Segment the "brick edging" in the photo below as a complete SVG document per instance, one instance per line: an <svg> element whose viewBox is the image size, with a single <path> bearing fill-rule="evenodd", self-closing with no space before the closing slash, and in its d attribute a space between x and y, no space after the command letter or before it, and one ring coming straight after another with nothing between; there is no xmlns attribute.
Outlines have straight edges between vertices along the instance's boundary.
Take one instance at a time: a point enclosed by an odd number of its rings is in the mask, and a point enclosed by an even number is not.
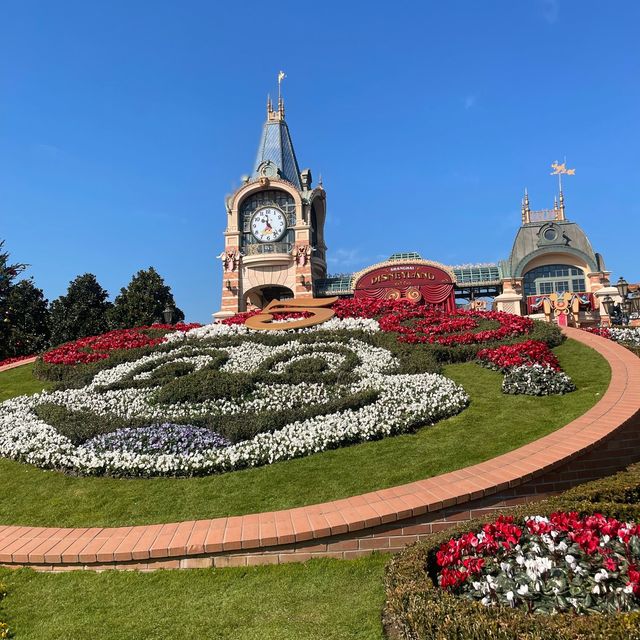
<svg viewBox="0 0 640 640"><path fill-rule="evenodd" d="M36 361L38 356L32 356L19 361L4 365L0 366L0 373L9 370L23 365L30 364Z"/></svg>
<svg viewBox="0 0 640 640"><path fill-rule="evenodd" d="M640 358L614 342L577 329L566 328L566 335L598 351L611 366L611 382L602 399L584 414L553 433L513 451L475 465L427 479L340 500L281 511L177 523L110 528L57 528L0 526L0 565L27 566L42 570L93 569L143 569L264 564L306 560L314 556L348 558L369 553L374 549L398 550L406 544L465 519L506 506L528 502L603 473L610 472L640 457Z"/></svg>

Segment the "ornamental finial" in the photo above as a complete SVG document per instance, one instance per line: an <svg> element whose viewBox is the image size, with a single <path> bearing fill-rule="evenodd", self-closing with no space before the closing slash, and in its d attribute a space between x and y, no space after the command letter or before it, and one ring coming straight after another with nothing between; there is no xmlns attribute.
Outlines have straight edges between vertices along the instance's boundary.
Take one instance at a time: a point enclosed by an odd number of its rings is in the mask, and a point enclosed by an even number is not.
<svg viewBox="0 0 640 640"><path fill-rule="evenodd" d="M278 113L281 120L284 120L285 113L284 106L284 101L282 97L281 90L281 84L283 80L287 77L284 71L280 70L278 74Z"/></svg>
<svg viewBox="0 0 640 640"><path fill-rule="evenodd" d="M528 192L526 187L524 193L524 197L522 201L522 207L521 211L522 215L522 224L528 224L530 221L530 210Z"/></svg>

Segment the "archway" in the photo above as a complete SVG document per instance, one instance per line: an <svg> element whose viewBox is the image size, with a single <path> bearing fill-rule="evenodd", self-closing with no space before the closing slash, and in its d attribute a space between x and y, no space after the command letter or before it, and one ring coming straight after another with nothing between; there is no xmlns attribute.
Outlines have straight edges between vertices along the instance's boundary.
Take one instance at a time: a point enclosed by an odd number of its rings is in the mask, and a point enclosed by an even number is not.
<svg viewBox="0 0 640 640"><path fill-rule="evenodd" d="M264 285L266 286L255 287L246 292L244 298L245 310L250 311L256 309L261 309L274 300L288 300L294 298L294 293L287 287L275 285Z"/></svg>

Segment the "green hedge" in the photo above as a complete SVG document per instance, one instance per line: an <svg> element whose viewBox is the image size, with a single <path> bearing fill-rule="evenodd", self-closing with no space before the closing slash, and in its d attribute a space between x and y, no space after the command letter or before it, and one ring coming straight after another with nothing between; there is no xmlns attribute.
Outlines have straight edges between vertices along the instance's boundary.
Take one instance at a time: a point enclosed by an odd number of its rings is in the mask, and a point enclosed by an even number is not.
<svg viewBox="0 0 640 640"><path fill-rule="evenodd" d="M481 527L484 521L474 520L434 535L424 542L414 544L392 559L386 569L385 578L386 601L383 616L385 631L389 640L511 640L515 639L530 640L640 640L640 613L579 616L572 614L560 614L552 616L531 615L521 610L502 607L485 607L479 603L455 596L439 588L435 582L436 570L435 554L440 545L456 535ZM640 521L640 463L616 475L579 486L553 498L504 512L519 518L529 515L548 515L556 511L577 511L583 514L598 513L628 521Z"/></svg>

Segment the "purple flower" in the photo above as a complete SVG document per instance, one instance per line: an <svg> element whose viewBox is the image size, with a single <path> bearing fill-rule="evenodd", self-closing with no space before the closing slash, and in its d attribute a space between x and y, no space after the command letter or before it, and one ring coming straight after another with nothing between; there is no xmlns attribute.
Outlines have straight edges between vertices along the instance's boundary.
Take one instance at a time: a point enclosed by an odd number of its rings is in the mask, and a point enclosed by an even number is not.
<svg viewBox="0 0 640 640"><path fill-rule="evenodd" d="M185 455L197 453L211 449L229 446L230 442L220 435L208 429L191 425L179 425L168 423L164 423L137 428L123 428L110 433L97 436L85 442L84 448L95 453L110 452L137 454L166 454Z"/></svg>

